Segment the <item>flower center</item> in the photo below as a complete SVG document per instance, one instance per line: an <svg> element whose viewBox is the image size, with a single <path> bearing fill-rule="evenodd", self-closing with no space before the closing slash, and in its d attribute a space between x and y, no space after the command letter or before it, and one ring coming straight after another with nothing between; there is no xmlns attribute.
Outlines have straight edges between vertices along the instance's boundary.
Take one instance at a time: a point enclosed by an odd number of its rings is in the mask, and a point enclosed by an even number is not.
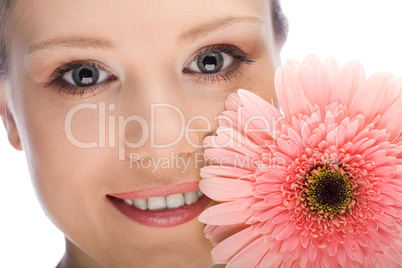
<svg viewBox="0 0 402 268"><path fill-rule="evenodd" d="M325 214L332 216L345 213L348 206L351 202L352 198L352 187L349 179L347 175L343 174L336 170L332 170L327 168L313 170L307 178L307 189L306 193L308 202L310 209L316 211L320 214Z"/></svg>

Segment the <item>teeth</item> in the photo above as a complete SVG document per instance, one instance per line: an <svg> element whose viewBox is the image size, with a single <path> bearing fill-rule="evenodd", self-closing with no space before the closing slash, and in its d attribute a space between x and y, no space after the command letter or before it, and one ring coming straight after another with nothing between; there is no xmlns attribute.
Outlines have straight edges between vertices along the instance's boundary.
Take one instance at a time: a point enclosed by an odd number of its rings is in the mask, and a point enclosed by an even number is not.
<svg viewBox="0 0 402 268"><path fill-rule="evenodd" d="M197 192L191 192L187 193L184 193L184 197L185 203L186 205L190 205L194 203L198 200L198 197Z"/></svg>
<svg viewBox="0 0 402 268"><path fill-rule="evenodd" d="M148 209L151 210L161 210L166 209L166 201L165 197L153 197L148 199Z"/></svg>
<svg viewBox="0 0 402 268"><path fill-rule="evenodd" d="M148 209L147 200L148 199L133 199L133 205L138 208L142 210L146 210Z"/></svg>
<svg viewBox="0 0 402 268"><path fill-rule="evenodd" d="M170 209L182 207L184 204L184 199L183 194L180 193L178 194L171 195L166 197L167 208Z"/></svg>
<svg viewBox="0 0 402 268"><path fill-rule="evenodd" d="M165 197L154 197L146 199L124 199L124 202L139 209L144 210L159 210L179 208L184 206L193 204L199 200L204 194L200 191L195 191L193 192L181 193L175 194Z"/></svg>
<svg viewBox="0 0 402 268"><path fill-rule="evenodd" d="M129 199L125 199L124 202L130 205L133 205L134 203L134 201Z"/></svg>
<svg viewBox="0 0 402 268"><path fill-rule="evenodd" d="M204 195L203 194L201 191L197 191L198 198L200 198Z"/></svg>

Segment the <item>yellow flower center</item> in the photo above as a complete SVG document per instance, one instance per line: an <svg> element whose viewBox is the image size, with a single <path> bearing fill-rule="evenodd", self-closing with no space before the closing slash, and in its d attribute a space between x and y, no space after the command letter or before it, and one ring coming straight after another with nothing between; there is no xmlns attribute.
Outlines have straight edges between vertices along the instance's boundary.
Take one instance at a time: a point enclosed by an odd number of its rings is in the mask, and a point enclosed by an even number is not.
<svg viewBox="0 0 402 268"><path fill-rule="evenodd" d="M322 168L324 169L314 170L307 178L307 185L306 194L310 210L316 211L320 214L324 214L331 216L339 215L345 213L352 200L352 187L348 176L336 170L331 170L327 168Z"/></svg>

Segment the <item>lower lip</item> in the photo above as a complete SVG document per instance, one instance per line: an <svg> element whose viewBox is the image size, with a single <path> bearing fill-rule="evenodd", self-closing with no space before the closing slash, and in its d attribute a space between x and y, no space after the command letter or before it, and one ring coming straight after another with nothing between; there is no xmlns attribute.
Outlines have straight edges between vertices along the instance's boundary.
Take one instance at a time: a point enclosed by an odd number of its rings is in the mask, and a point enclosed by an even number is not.
<svg viewBox="0 0 402 268"><path fill-rule="evenodd" d="M190 205L186 205L182 207L174 209L156 210L157 211L147 210L142 210L127 204L124 202L112 197L107 196L108 199L119 211L130 219L142 225L153 227L171 227L175 226L180 225L193 219L198 216L201 212L205 210L212 200L204 195L195 203Z"/></svg>

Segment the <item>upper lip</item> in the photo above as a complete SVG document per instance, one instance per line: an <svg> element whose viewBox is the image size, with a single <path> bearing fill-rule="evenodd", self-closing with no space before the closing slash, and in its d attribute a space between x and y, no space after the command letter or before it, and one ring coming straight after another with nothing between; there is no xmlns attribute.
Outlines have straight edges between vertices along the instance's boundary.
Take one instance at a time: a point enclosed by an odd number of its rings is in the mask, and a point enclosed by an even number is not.
<svg viewBox="0 0 402 268"><path fill-rule="evenodd" d="M148 188L130 192L119 193L115 193L107 194L107 196L111 196L120 199L138 199L154 197L167 196L180 193L193 192L199 190L199 181L195 182L188 182L175 185L160 187Z"/></svg>

